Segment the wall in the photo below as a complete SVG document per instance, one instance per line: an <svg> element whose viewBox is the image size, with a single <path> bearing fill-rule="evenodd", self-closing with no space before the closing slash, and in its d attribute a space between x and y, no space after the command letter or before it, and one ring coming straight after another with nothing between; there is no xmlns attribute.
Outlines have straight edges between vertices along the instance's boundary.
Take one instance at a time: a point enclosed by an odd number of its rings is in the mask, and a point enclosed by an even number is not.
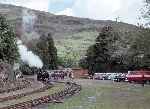
<svg viewBox="0 0 150 109"><path fill-rule="evenodd" d="M86 69L76 68L71 69L73 70L74 79L75 78L88 78L88 70Z"/></svg>

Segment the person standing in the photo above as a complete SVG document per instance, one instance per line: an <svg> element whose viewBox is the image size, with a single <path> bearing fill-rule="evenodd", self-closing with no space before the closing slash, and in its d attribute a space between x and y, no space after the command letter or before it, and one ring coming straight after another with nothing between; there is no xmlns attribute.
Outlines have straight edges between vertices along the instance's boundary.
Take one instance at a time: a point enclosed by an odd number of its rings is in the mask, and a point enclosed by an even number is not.
<svg viewBox="0 0 150 109"><path fill-rule="evenodd" d="M145 82L144 78L144 74L142 72L142 87L144 87Z"/></svg>

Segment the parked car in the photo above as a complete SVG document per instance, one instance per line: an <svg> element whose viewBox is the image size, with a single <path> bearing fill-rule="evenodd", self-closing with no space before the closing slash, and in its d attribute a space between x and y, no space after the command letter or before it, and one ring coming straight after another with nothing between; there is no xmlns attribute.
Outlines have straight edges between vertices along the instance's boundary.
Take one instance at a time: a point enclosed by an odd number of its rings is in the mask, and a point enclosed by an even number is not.
<svg viewBox="0 0 150 109"><path fill-rule="evenodd" d="M126 79L126 75L124 74L119 74L114 77L113 81L118 82L124 82Z"/></svg>
<svg viewBox="0 0 150 109"><path fill-rule="evenodd" d="M108 80L113 80L115 78L116 74L117 73L112 73L108 76Z"/></svg>
<svg viewBox="0 0 150 109"><path fill-rule="evenodd" d="M105 74L102 75L102 80L108 80L109 75Z"/></svg>
<svg viewBox="0 0 150 109"><path fill-rule="evenodd" d="M102 74L100 73L95 73L94 78L95 79L100 80L104 79L102 77Z"/></svg>

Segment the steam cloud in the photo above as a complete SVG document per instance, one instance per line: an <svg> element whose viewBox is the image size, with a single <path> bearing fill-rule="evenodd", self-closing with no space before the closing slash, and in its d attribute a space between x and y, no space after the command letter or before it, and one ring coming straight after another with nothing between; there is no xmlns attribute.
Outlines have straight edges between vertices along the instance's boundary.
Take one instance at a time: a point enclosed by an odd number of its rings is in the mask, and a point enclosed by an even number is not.
<svg viewBox="0 0 150 109"><path fill-rule="evenodd" d="M26 46L24 45L23 44L21 40L18 40L17 43L19 51L21 58L22 61L29 64L30 67L35 67L42 68L43 66L43 64L40 58L33 53L33 52L28 50Z"/></svg>
<svg viewBox="0 0 150 109"><path fill-rule="evenodd" d="M34 12L27 9L23 9L25 10L22 10L22 22L23 36L24 40L28 42L29 41L36 39L39 39L40 37L40 35L35 31L34 30L34 26L37 19L37 17L35 13Z"/></svg>
<svg viewBox="0 0 150 109"><path fill-rule="evenodd" d="M22 10L22 33L23 31L22 37L22 41L21 40L17 40L17 43L19 51L21 58L22 61L28 64L29 64L30 67L36 67L41 68L43 67L43 63L41 59L31 51L29 51L27 47L21 42L23 41L24 43L24 41L27 42L33 41L35 39L39 39L39 37L40 37L38 33L34 31L34 25L37 18L38 17L34 14L35 13L27 9L23 9L25 10Z"/></svg>
<svg viewBox="0 0 150 109"><path fill-rule="evenodd" d="M23 27L24 31L28 32L32 32L33 31L33 27L35 23L36 18L37 18L35 14L27 9L24 9L22 13L23 19L22 17L23 21L22 24L23 22Z"/></svg>

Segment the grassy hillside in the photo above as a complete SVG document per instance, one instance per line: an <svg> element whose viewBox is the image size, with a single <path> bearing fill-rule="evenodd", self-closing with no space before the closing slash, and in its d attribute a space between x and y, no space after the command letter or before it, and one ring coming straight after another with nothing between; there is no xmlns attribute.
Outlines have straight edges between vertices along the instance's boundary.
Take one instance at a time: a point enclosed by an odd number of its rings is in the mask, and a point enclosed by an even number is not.
<svg viewBox="0 0 150 109"><path fill-rule="evenodd" d="M76 61L83 57L87 48L94 43L94 41L96 37L103 27L107 25L111 25L114 29L114 30L118 31L124 34L121 36L125 36L127 32L133 33L132 37L136 35L139 29L137 26L121 22L116 22L108 20L95 20L84 18L80 18L68 16L60 15L56 15L46 12L39 11L17 6L0 4L0 14L1 14L7 17L7 18L14 27L17 35L23 42L25 44L31 49L35 47L36 43L40 40L40 37L43 37L49 33L51 33L53 38L54 38L55 44L58 50L58 56L61 57L66 57L70 56L72 59ZM26 24L26 28L25 29L24 24Z"/></svg>
<svg viewBox="0 0 150 109"><path fill-rule="evenodd" d="M57 50L58 56L64 59L64 58L73 60L73 63L71 63L75 66L78 66L78 61L83 57L84 57L85 54L88 47L94 43L96 36L97 38L98 32L94 31L83 31L85 32L81 32L74 34L76 33L69 35L68 35L63 39L57 39L55 40L55 44L57 48Z"/></svg>
<svg viewBox="0 0 150 109"><path fill-rule="evenodd" d="M66 36L65 38L60 40L58 39L55 40L55 43L58 50L58 55L62 55L68 51L68 49L72 49L71 50L76 52L82 56L84 55L87 48L94 43L96 36L97 38L98 33L95 31L88 31L90 32L84 31L86 32L79 32L79 33Z"/></svg>
<svg viewBox="0 0 150 109"><path fill-rule="evenodd" d="M105 25L110 25L114 28L120 31L133 31L138 28L134 25L129 24L121 22L116 22L108 20L94 20L86 18L80 18L62 15L56 15L46 12L39 11L35 10L32 10L27 8L10 5L8 5L0 4L0 14L1 14L7 17L10 22L16 27L16 32L20 32L19 36L21 36L21 38L25 37L29 37L27 36L22 36L24 28L23 29L23 24L26 23L33 23L33 29L32 30L34 31L39 35L45 34L50 32L51 33L53 34L54 39L62 39L66 38L67 35L74 34L86 31L100 31L102 27L107 26ZM28 22L24 22L25 20L29 20ZM30 29L30 27L29 28L26 29ZM27 25L29 26L31 25ZM33 22L32 21L33 19Z"/></svg>

